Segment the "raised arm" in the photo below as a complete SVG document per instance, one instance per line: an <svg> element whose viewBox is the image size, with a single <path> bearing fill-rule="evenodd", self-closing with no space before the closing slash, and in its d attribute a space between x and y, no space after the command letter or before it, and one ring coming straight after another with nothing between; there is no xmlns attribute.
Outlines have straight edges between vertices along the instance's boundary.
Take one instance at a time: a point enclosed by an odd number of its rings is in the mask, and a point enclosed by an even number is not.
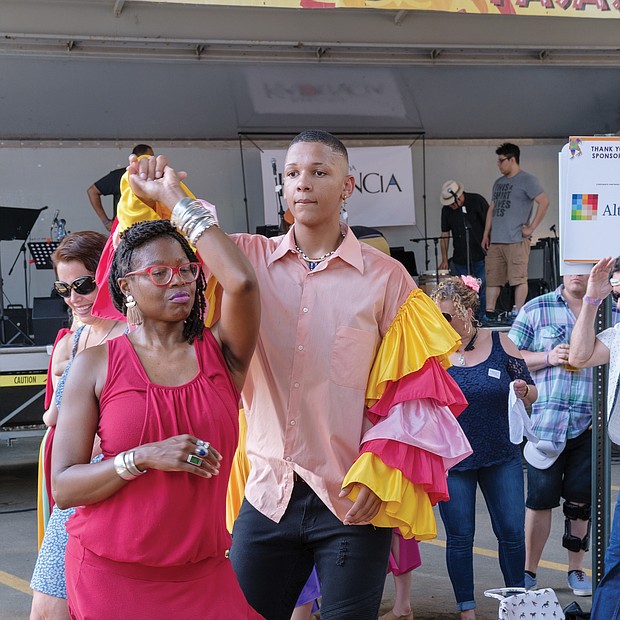
<svg viewBox="0 0 620 620"><path fill-rule="evenodd" d="M182 172L176 173L167 163L163 155L154 158L130 161L129 180L132 189L142 200L156 200L173 211L172 221L198 250L201 258L223 289L221 318L212 330L220 343L227 363L237 387L241 388L256 344L260 319L260 304L257 280L252 267L247 259L225 233L220 230L211 211L204 203L188 198L181 185L181 181L187 175Z"/></svg>
<svg viewBox="0 0 620 620"><path fill-rule="evenodd" d="M602 259L593 267L588 280L587 290L582 302L581 310L571 335L569 358L569 364L579 368L591 367L607 363L610 359L610 351L601 341L596 338L594 326L598 307L602 301L611 291L611 285L609 281L609 275L614 263L614 258L608 257Z"/></svg>

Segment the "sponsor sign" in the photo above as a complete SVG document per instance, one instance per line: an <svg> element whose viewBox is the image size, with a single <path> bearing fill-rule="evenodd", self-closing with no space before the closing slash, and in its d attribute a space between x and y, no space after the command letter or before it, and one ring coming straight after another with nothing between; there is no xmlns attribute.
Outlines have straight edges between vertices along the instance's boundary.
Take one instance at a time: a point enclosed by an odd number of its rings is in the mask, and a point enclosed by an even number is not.
<svg viewBox="0 0 620 620"><path fill-rule="evenodd" d="M588 273L593 263L605 256L616 256L618 252L618 239L620 231L620 137L593 137L573 136L563 148L559 156L560 236L560 255L563 274L576 273Z"/></svg>

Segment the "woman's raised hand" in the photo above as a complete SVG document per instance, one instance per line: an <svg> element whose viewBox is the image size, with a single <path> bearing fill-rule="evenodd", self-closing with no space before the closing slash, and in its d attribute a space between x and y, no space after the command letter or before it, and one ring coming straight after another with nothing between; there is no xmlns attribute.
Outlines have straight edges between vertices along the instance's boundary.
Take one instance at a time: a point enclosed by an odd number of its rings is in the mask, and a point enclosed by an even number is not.
<svg viewBox="0 0 620 620"><path fill-rule="evenodd" d="M138 159L135 155L130 155L127 169L129 174L129 183L132 190L138 197L147 203L157 201L171 208L181 199L187 197L181 186L181 181L187 177L187 173L182 171L176 171L168 165L168 161L166 155L159 155L155 157L142 157Z"/></svg>
<svg viewBox="0 0 620 620"><path fill-rule="evenodd" d="M610 293L612 288L609 279L610 272L614 264L614 258L610 257L606 257L597 262L592 269L588 280L587 289L587 295L593 298L603 299Z"/></svg>

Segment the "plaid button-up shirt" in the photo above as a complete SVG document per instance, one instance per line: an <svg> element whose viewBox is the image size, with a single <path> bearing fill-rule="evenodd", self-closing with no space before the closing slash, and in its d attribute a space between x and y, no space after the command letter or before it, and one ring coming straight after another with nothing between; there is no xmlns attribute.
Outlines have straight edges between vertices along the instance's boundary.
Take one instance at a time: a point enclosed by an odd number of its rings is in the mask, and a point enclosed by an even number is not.
<svg viewBox="0 0 620 620"><path fill-rule="evenodd" d="M569 372L562 366L551 366L530 372L538 390L538 398L532 407L532 428L537 437L542 440L561 441L579 436L590 426L592 419L592 369L582 369L577 372ZM509 336L519 349L534 352L550 351L559 344L569 342L576 318L562 295L563 284L554 291L531 300L522 307L509 332Z"/></svg>

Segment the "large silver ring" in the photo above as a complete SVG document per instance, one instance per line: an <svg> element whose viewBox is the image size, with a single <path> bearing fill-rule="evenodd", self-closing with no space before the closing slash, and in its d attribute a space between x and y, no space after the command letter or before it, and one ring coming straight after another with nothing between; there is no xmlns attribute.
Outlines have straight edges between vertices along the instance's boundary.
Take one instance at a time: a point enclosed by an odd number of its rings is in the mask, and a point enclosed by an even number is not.
<svg viewBox="0 0 620 620"><path fill-rule="evenodd" d="M203 463L202 459L198 456L194 454L189 454L186 459L186 461L190 464L200 467Z"/></svg>
<svg viewBox="0 0 620 620"><path fill-rule="evenodd" d="M195 452L198 456L203 457L207 455L208 454L208 450L210 446L210 443L202 440L198 439L196 443L197 447L196 446Z"/></svg>

